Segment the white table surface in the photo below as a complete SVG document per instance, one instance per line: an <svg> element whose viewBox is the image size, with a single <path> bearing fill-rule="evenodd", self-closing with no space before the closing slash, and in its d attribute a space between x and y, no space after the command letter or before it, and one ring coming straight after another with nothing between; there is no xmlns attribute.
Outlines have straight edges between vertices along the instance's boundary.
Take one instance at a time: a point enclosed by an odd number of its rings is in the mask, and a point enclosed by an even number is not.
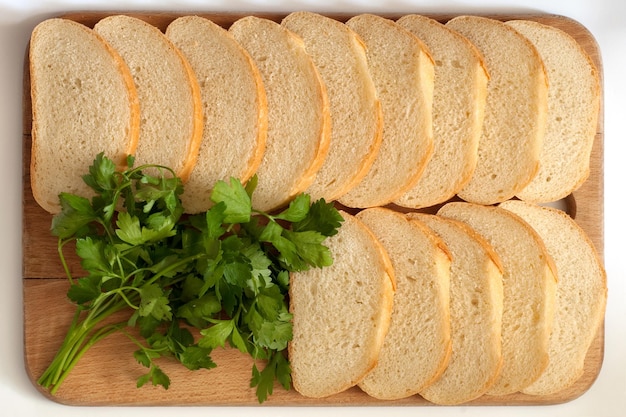
<svg viewBox="0 0 626 417"><path fill-rule="evenodd" d="M246 415L265 416L312 416L341 413L344 417L385 415L389 417L414 415L435 416L551 416L584 417L626 416L626 274L624 244L620 239L626 233L625 210L621 193L626 177L624 157L626 150L626 2L622 0L529 0L525 1L397 0L305 0L295 1L243 0L152 1L128 0L89 1L53 0L0 0L0 140L2 144L0 155L0 191L7 194L0 198L0 231L2 246L0 252L0 378L0 415L8 417L21 416L126 416L149 415L153 417L168 416ZM552 13L571 17L588 28L599 43L604 67L605 143L605 265L608 276L609 295L605 325L605 355L602 369L594 385L580 398L561 405L534 407L363 407L328 408L314 407L293 408L257 407L234 408L190 407L70 407L57 404L43 397L33 386L25 371L23 356L21 205L22 72L24 55L31 30L39 21L61 12L75 10L279 11L308 10L334 12L447 12L451 13L528 12Z"/></svg>

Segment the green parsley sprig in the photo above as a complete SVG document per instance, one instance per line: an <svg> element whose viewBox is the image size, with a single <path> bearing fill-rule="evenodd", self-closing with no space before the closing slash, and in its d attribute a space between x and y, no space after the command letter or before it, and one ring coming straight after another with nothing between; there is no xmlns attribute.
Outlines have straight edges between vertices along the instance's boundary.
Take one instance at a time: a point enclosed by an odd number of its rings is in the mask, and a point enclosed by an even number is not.
<svg viewBox="0 0 626 417"><path fill-rule="evenodd" d="M228 345L255 358L250 387L255 387L258 400L263 403L272 392L275 379L287 390L291 383L289 362L284 352L292 336L291 317L287 302L289 272L332 265L331 253L323 244L326 237L336 234L343 219L332 205L320 199L312 204L307 194L298 195L283 212L274 215L253 209L251 197L256 186L255 176L245 186L235 179L215 183L211 198L214 204L206 213L186 216L180 199L183 187L170 168L152 165L133 167L133 157L128 157L128 169L120 172L111 160L99 153L83 179L96 193L91 199L67 193L60 194L62 211L52 219L52 233L58 237L59 255L70 283L67 295L77 308L65 338L52 362L37 382L54 394L75 365L93 344L115 332L123 332L137 347L133 357L149 370L136 381L138 387L148 383L168 388L170 380L157 363L160 357L172 358L191 370L215 368L210 354L214 349ZM67 243L74 243L85 275L76 279L70 271L64 253ZM260 360L266 364L259 370L255 360Z"/></svg>

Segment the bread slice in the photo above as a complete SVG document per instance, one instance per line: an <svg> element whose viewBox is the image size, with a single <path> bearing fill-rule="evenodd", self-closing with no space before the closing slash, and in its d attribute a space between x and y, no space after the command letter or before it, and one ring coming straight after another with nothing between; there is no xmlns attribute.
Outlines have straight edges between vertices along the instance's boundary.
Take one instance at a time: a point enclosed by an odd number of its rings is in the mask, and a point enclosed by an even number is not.
<svg viewBox="0 0 626 417"><path fill-rule="evenodd" d="M434 403L444 405L455 405L470 401L484 394L495 382L500 373L502 365L502 348L501 337L503 302L502 267L499 258L489 243L464 223L434 215L411 213L408 218L419 220L434 231L446 244L452 256L450 276L450 311L452 350L451 358L447 367L440 378L420 391L421 396Z"/></svg>
<svg viewBox="0 0 626 417"><path fill-rule="evenodd" d="M537 173L545 129L547 108L547 80L542 60L533 45L524 37L509 26L498 20L477 16L461 16L448 21L446 25L469 39L483 55L490 78L488 88L482 134L479 140L478 160L475 172L469 182L458 194L463 200L483 204L493 204L512 198L526 186Z"/></svg>
<svg viewBox="0 0 626 417"><path fill-rule="evenodd" d="M419 15L413 14L401 17L397 23L418 37L428 48L435 62L435 76L432 118L434 146L434 152L421 177L415 186L394 202L398 205L411 208L420 208L432 206L445 202L455 195L470 179L476 167L478 152L478 143L482 130L487 90L488 75L481 54L467 39L434 19Z"/></svg>
<svg viewBox="0 0 626 417"><path fill-rule="evenodd" d="M432 126L432 111L434 80L433 61L427 49L419 39L389 19L369 14L363 14L352 18L345 23L365 41L370 69L381 103L383 115L383 139L378 156L365 178L339 200L345 206L362 208L385 205L393 201L416 184L432 154L433 149Z"/></svg>
<svg viewBox="0 0 626 417"><path fill-rule="evenodd" d="M500 207L515 213L523 218L534 228L544 241L548 252L556 264L558 281L556 293L556 308L553 331L550 338L549 365L542 375L529 386L523 389L524 393L534 395L549 395L566 389L583 375L585 357L589 347L602 325L607 297L606 273L593 244L583 230L563 211L526 202L513 200L502 203Z"/></svg>
<svg viewBox="0 0 626 417"><path fill-rule="evenodd" d="M395 273L396 284L390 328L381 350L377 366L359 383L359 387L374 398L390 400L404 398L416 394L439 378L448 364L451 351L449 294L450 280L450 255L444 242L419 221L409 221L403 214L384 208L370 208L360 212L356 217L369 227L388 253Z"/></svg>
<svg viewBox="0 0 626 417"><path fill-rule="evenodd" d="M186 60L180 52L159 29L138 18L124 15L114 15L102 19L94 26L94 30L115 48L129 67L139 95L141 118L139 140L135 156L135 166L146 164L157 164L169 167L185 182L188 178L196 161L203 128L202 108L200 91L194 74Z"/></svg>
<svg viewBox="0 0 626 417"><path fill-rule="evenodd" d="M102 152L120 166L125 165L127 155L134 153L138 141L139 109L137 93L128 68L116 52L103 40L88 27L66 19L54 18L43 21L35 27L31 36L29 54L32 112L32 143L30 173L33 196L41 207L52 214L61 210L58 195L62 192L77 194L86 197L91 197L93 193L81 179L98 153Z"/></svg>
<svg viewBox="0 0 626 417"><path fill-rule="evenodd" d="M590 156L596 132L600 108L600 87L599 72L589 57L575 39L560 29L537 22L522 20L505 22L530 40L538 51L545 65L549 82L546 132L540 158L539 172L529 184L516 195L521 199L536 202L552 202L565 197L580 186L589 175Z"/></svg>
<svg viewBox="0 0 626 417"><path fill-rule="evenodd" d="M227 30L207 19L197 16L183 16L170 23L165 34L185 56L196 76L201 91L203 115L205 123L197 161L185 186L181 199L187 212L194 213L205 211L211 206L210 197L213 185L219 180L226 180L233 176L244 183L256 172L264 154L267 131L267 102L261 76L250 56L235 40Z"/></svg>
<svg viewBox="0 0 626 417"><path fill-rule="evenodd" d="M326 157L330 144L330 119L328 99L326 89L312 60L305 50L303 41L292 32L274 21L253 16L247 16L236 21L229 30L235 38L250 54L260 72L266 92L268 104L268 130L265 154L257 172L258 185L253 196L253 206L259 210L270 211L288 203L295 195L306 190L313 182Z"/></svg>
<svg viewBox="0 0 626 417"><path fill-rule="evenodd" d="M322 269L317 268L304 272L291 273L290 282L290 311L293 315L293 338L288 347L289 358L292 370L292 379L295 390L307 397L325 397L345 390L357 384L375 365L389 327L395 287L394 272L387 253L369 229L359 220L345 212L341 212L344 221L337 235L328 238L325 243L333 255L333 264Z"/></svg>
<svg viewBox="0 0 626 417"><path fill-rule="evenodd" d="M491 395L505 395L518 392L537 380L548 364L549 341L554 315L556 284L555 266L548 254L543 242L531 226L518 216L502 208L462 202L447 203L438 211L439 215L465 222L490 243L501 261L503 270L503 295L502 340L503 366L500 374L494 385L486 392Z"/></svg>
<svg viewBox="0 0 626 417"><path fill-rule="evenodd" d="M355 185L366 175L378 153L382 137L382 115L377 93L369 69L363 43L357 35L344 24L334 19L315 13L302 11L291 13L282 21L282 25L302 38L307 51L311 56L327 89L330 107L331 127L331 143L327 157L313 183L307 190L313 199L324 198L328 201L337 200Z"/></svg>

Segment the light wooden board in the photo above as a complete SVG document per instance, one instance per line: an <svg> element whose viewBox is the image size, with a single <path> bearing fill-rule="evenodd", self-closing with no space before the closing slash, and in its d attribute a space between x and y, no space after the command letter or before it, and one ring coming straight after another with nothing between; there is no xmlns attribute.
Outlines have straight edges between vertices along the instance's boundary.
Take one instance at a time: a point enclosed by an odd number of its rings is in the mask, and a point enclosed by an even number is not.
<svg viewBox="0 0 626 417"><path fill-rule="evenodd" d="M136 378L146 371L133 358L134 347L124 335L111 335L94 346L81 360L52 400L71 405L258 405L254 390L249 388L252 360L234 349L218 349L211 355L218 365L216 369L191 372L175 362L162 361L161 365L171 379L169 391L158 387L135 388ZM36 204L31 193L29 172L31 137L31 117L28 61L26 57L24 70L23 199L23 269L25 357L25 367L34 383L52 359L64 336L75 309L65 296L68 285L58 258L55 238L49 233L51 216ZM603 199L603 111L601 110L591 160L590 176L583 186L563 201L569 213L590 237L603 260ZM483 396L469 403L471 405L543 405L567 402L585 393L595 380L602 365L604 346L604 328L601 328L588 352L583 376L571 387L559 393L547 396L530 396L519 393L500 397ZM274 393L264 405L424 405L431 404L418 396L396 401L374 400L356 387L326 399L310 399L276 385ZM571 34L590 55L602 77L602 65L600 52L592 35L580 24L568 18L551 15L488 15L501 20L520 19L536 20L559 28ZM139 17L164 30L168 23L180 15L171 13L134 13ZM91 26L104 16L115 13L90 13L70 13L64 16ZM243 14L221 14L197 13L227 27ZM286 14L256 14L278 21ZM70 261L70 269L78 274L80 267L73 257ZM443 22L454 15L430 15ZM350 15L331 15L344 22ZM401 15L385 15L395 19Z"/></svg>

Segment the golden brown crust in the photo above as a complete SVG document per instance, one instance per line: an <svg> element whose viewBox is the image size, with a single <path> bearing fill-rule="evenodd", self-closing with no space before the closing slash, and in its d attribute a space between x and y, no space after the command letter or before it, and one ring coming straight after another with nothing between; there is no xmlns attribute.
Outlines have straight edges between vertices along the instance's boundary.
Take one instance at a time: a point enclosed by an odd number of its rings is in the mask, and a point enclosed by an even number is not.
<svg viewBox="0 0 626 417"><path fill-rule="evenodd" d="M126 156L134 155L138 145L140 126L140 105L137 90L131 73L126 63L113 47L103 38L97 33L92 31L93 34L104 43L107 49L114 59L118 66L128 90L130 100L131 114L131 121L128 133L129 136L128 145L126 152ZM126 168L126 161L125 157L123 161L116 161L121 168Z"/></svg>
<svg viewBox="0 0 626 417"><path fill-rule="evenodd" d="M265 90L260 72L249 53L245 49L239 45L239 49L246 58L246 60L251 69L256 87L256 94L258 110L257 143L254 152L249 159L247 170L242 173L240 180L244 183L250 179L256 172L262 161L266 148L268 124L268 104Z"/></svg>
<svg viewBox="0 0 626 417"><path fill-rule="evenodd" d="M321 168L327 156L330 147L331 133L331 128L330 105L327 93L326 87L320 75L318 70L311 59L306 62L317 81L318 89L318 98L322 104L322 126L320 131L315 155L311 161L309 166L292 188L290 199L294 197L298 194L305 191L313 182L317 173ZM304 43L300 37L288 29L284 29L298 46L305 52L305 47Z"/></svg>
<svg viewBox="0 0 626 417"><path fill-rule="evenodd" d="M188 180L195 166L203 136L204 120L201 91L197 81L195 73L183 53L163 34L163 40L175 53L182 65L189 82L188 83L193 101L192 132L188 142L186 154L180 169L176 174L184 184Z"/></svg>

